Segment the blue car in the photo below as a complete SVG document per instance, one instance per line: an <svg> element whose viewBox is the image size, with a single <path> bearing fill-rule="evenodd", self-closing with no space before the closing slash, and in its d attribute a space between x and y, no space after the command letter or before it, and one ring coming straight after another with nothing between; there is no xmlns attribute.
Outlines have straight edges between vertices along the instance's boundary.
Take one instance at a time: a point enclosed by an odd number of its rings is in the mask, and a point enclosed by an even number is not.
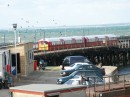
<svg viewBox="0 0 130 97"><path fill-rule="evenodd" d="M60 75L63 76L67 76L74 72L74 71L79 70L93 70L97 71L103 75L104 77L105 73L105 69L103 68L99 68L94 65L89 63L78 62L73 64L69 67L71 68L67 70L61 70Z"/></svg>
<svg viewBox="0 0 130 97"><path fill-rule="evenodd" d="M63 84L70 79L71 79L77 75L78 75L82 76L80 75L85 76L97 76L101 78L102 79L103 79L103 75L97 71L95 70L79 70L75 71L71 74L68 76L62 77L57 79L57 84Z"/></svg>

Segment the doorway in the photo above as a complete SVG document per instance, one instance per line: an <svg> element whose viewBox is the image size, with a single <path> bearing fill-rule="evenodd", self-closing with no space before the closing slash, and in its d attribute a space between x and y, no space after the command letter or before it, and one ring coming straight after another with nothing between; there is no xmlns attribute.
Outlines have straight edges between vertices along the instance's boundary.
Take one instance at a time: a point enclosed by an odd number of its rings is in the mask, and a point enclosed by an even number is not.
<svg viewBox="0 0 130 97"><path fill-rule="evenodd" d="M16 74L19 73L21 73L20 64L20 53L14 53L16 54L11 54L11 61L12 67L18 68L15 70L17 71Z"/></svg>

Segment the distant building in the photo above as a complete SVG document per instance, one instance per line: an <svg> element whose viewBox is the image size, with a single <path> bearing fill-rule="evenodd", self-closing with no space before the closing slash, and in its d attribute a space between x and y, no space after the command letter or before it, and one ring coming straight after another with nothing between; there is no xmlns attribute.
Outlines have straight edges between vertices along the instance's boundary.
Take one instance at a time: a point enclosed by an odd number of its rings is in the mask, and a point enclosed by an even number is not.
<svg viewBox="0 0 130 97"><path fill-rule="evenodd" d="M118 36L119 44L119 48L130 48L130 36L120 36L119 38Z"/></svg>

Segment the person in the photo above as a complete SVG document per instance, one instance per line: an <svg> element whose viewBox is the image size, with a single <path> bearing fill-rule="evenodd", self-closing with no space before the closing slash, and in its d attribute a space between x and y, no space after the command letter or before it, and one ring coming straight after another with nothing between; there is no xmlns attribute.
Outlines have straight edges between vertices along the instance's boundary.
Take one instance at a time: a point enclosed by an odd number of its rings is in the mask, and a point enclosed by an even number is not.
<svg viewBox="0 0 130 97"><path fill-rule="evenodd" d="M39 70L42 69L44 70L45 68L44 64L45 66L44 61L43 59L40 59L39 64Z"/></svg>

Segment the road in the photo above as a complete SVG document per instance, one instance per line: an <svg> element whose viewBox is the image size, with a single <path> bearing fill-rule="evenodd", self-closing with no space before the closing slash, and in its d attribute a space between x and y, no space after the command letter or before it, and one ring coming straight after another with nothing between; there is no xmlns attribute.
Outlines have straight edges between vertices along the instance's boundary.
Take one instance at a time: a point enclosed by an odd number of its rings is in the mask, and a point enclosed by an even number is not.
<svg viewBox="0 0 130 97"><path fill-rule="evenodd" d="M39 71L35 71L32 73L27 77L23 77L19 78L19 81L15 82L14 81L14 86L24 85L31 84L35 84L33 83L38 84L40 84L38 83L43 84L56 84L56 81L58 77L60 77L59 73L60 75L59 71L55 71L47 70L43 71L41 70ZM0 92L0 97L9 97L9 89L1 89Z"/></svg>

